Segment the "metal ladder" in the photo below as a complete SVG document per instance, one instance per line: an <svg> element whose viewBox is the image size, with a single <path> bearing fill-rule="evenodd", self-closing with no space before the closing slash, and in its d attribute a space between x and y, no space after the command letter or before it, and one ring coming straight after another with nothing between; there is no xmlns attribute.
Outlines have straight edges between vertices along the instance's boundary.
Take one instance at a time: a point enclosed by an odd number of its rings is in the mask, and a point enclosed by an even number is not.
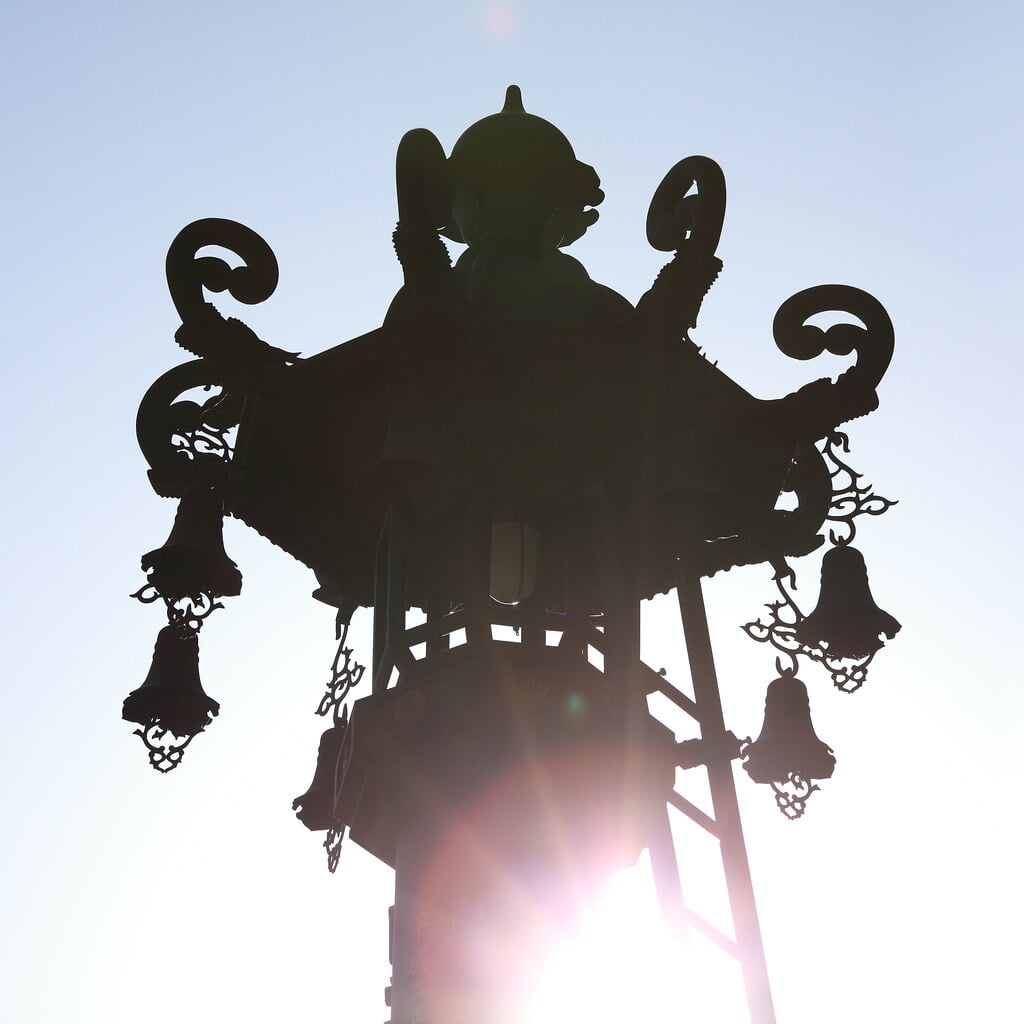
<svg viewBox="0 0 1024 1024"><path fill-rule="evenodd" d="M681 568L677 574L677 593L694 694L693 700L661 674L640 662L640 683L647 694L659 692L698 723L707 761L706 767L712 810L710 816L674 789L668 799L664 815L654 828L649 846L652 871L659 904L666 922L685 938L692 927L738 963L741 970L751 1024L775 1024L775 1016L733 777L732 754L728 749L720 695L711 646L700 577ZM728 935L692 910L686 903L670 820L674 812L680 812L684 820L718 841L734 936ZM700 771L700 766L688 770Z"/></svg>

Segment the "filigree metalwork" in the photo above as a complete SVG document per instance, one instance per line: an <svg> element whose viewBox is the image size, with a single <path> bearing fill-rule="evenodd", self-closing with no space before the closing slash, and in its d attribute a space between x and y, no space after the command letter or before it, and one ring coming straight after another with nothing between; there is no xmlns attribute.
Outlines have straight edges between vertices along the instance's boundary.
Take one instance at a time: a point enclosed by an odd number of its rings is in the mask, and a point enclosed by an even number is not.
<svg viewBox="0 0 1024 1024"><path fill-rule="evenodd" d="M794 821L805 813L807 802L813 793L820 790L819 786L811 780L796 772L790 772L783 783L772 779L769 783L775 796L777 806L784 816ZM749 737L740 742L739 757L746 758L752 742Z"/></svg>
<svg viewBox="0 0 1024 1024"><path fill-rule="evenodd" d="M219 487L225 482L233 448L229 433L240 421L246 392L271 369L294 362L297 354L284 352L262 341L240 320L224 317L205 299L204 291L227 292L240 303L257 304L273 294L278 280L277 261L267 242L249 228L230 220L212 218L193 222L179 233L168 250L166 269L168 288L183 323L174 336L178 345L201 358L174 368L151 385L140 406L136 429L140 446L151 467L149 478L158 495L179 498L189 487ZM207 246L226 248L244 261L234 268L218 257L196 255ZM225 390L202 403L181 399L189 390L218 386Z"/></svg>
<svg viewBox="0 0 1024 1024"><path fill-rule="evenodd" d="M353 649L347 646L348 623L338 623L336 633L339 643L331 668L331 678L327 684L326 690L316 710L316 715L325 716L332 711L334 724L338 723L343 703L352 689L359 683L365 673L365 666L354 661L353 656Z"/></svg>
<svg viewBox="0 0 1024 1024"><path fill-rule="evenodd" d="M152 583L148 583L130 596L144 604L151 604L162 599L165 605L168 623L188 632L198 633L203 623L215 610L223 608L223 604L208 593L204 593L173 599L163 596Z"/></svg>
<svg viewBox="0 0 1024 1024"><path fill-rule="evenodd" d="M329 872L333 874L336 870L339 863L342 845L345 832L345 827L338 829L328 829L324 842L322 844L327 853L327 865Z"/></svg>
<svg viewBox="0 0 1024 1024"><path fill-rule="evenodd" d="M791 773L785 783L772 782L771 786L779 809L787 819L795 820L804 814L807 802L812 793L819 790L819 786L795 773Z"/></svg>
<svg viewBox="0 0 1024 1024"><path fill-rule="evenodd" d="M829 473L832 485L832 498L827 521L845 526L845 532L830 531L831 542L835 544L852 542L856 534L855 518L861 515L879 516L898 502L874 493L870 485L861 485L862 475L850 467L837 453L837 448L845 454L850 451L848 435L839 431L833 431L824 441L821 451L829 465Z"/></svg>
<svg viewBox="0 0 1024 1024"><path fill-rule="evenodd" d="M166 773L174 769L180 762L187 747L198 733L184 737L180 737L161 727L159 723L154 722L135 730L133 734L139 736L147 749L150 765L159 772ZM169 741L164 742L164 737L173 737L173 742Z"/></svg>
<svg viewBox="0 0 1024 1024"><path fill-rule="evenodd" d="M154 490L163 497L180 497L191 488L224 486L233 452L231 433L239 422L244 401L239 395L226 389L222 377L204 360L195 360L175 367L157 379L140 402L136 425L138 441L143 454L150 466L149 477ZM189 391L218 387L222 390L202 403L183 398Z"/></svg>
<svg viewBox="0 0 1024 1024"><path fill-rule="evenodd" d="M172 447L192 460L213 456L225 462L230 462L234 450L232 440L229 436L238 423L241 411L240 404L230 393L224 392L210 398L200 406L193 402L180 402L171 407L170 413L180 409L181 414L176 429L172 430L170 441ZM194 416L192 412L191 406L195 406ZM207 390L213 385L206 385Z"/></svg>
<svg viewBox="0 0 1024 1024"><path fill-rule="evenodd" d="M343 730L347 727L348 709L344 703L352 689L359 684L365 672L365 666L355 661L353 657L353 649L347 646L349 623L343 621L342 613L339 609L335 630L338 646L331 667L331 677L315 713L320 716L331 715L334 726ZM338 867L345 830L344 826L328 828L322 847L326 850L328 871L333 874ZM333 778L335 790L338 784L337 769L335 764Z"/></svg>

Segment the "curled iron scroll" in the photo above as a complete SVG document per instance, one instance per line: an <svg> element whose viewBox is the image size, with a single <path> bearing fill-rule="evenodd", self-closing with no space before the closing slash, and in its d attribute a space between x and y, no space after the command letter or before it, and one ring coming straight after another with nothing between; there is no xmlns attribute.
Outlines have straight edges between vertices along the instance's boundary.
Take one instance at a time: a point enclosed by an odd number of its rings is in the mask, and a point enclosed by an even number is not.
<svg viewBox="0 0 1024 1024"><path fill-rule="evenodd" d="M837 355L857 354L856 373L862 385L873 388L879 383L889 364L894 348L894 331L889 315L880 302L867 292L851 286L830 284L806 289L790 297L779 308L773 321L773 333L776 345L785 354L795 359L808 360L828 351ZM847 323L837 323L825 329L806 323L812 316L828 312L845 312L858 318L864 326Z"/></svg>
<svg viewBox="0 0 1024 1024"><path fill-rule="evenodd" d="M718 245L724 220L726 191L724 175L719 165L712 159L699 155L685 158L673 166L665 176L652 197L646 224L648 241L653 248L664 252L688 250L695 255L713 255Z"/></svg>
<svg viewBox="0 0 1024 1024"><path fill-rule="evenodd" d="M226 291L239 302L250 305L263 302L273 294L278 282L278 265L275 255L265 240L251 229L235 221L219 218L205 218L191 223L181 230L170 245L166 260L166 276L171 297L184 324L201 316L205 303L203 287L215 292ZM243 260L243 265L233 268L223 259L213 256L197 257L198 250L208 246L217 246L233 252Z"/></svg>
<svg viewBox="0 0 1024 1024"><path fill-rule="evenodd" d="M140 448L150 467L149 478L154 489L163 497L181 497L190 486L216 487L225 481L232 452L225 434L240 420L240 400L225 391L201 404L190 400L175 400L190 390L218 386L222 383L207 360L194 360L175 367L158 378L149 388L141 401L136 422L137 437Z"/></svg>

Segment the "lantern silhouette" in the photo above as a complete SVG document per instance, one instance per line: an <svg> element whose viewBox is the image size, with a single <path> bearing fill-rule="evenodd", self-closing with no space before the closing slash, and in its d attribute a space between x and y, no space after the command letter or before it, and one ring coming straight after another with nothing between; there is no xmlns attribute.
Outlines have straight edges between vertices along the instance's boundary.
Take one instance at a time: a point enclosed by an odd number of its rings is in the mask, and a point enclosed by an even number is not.
<svg viewBox="0 0 1024 1024"><path fill-rule="evenodd" d="M834 657L858 659L874 654L884 645L881 635L892 639L902 626L894 617L877 606L871 594L863 555L850 545L839 545L827 552L822 561L820 594L816 608L795 627L794 636L801 643L809 647L824 647Z"/></svg>
<svg viewBox="0 0 1024 1024"><path fill-rule="evenodd" d="M241 589L242 577L236 565L226 554L223 543L221 498L211 489L194 488L186 492L180 500L173 527L164 545L142 556L141 563L149 582L164 599L172 601L188 596L196 597L203 593L213 597L238 595Z"/></svg>

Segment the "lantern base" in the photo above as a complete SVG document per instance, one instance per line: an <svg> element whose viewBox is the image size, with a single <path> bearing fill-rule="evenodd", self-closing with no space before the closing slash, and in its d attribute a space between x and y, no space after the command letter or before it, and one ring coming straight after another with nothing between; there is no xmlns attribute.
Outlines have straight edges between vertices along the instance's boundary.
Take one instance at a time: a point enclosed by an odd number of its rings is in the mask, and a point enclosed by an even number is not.
<svg viewBox="0 0 1024 1024"><path fill-rule="evenodd" d="M575 652L494 642L479 652L460 647L416 664L399 679L398 686L356 702L342 754L342 774L336 816L349 826L351 839L393 867L400 835L421 822L463 821L504 860L541 864L569 855L581 872L610 872L633 862L645 845L651 816L661 810L674 780L675 746L673 733L650 716L643 695L613 683Z"/></svg>

